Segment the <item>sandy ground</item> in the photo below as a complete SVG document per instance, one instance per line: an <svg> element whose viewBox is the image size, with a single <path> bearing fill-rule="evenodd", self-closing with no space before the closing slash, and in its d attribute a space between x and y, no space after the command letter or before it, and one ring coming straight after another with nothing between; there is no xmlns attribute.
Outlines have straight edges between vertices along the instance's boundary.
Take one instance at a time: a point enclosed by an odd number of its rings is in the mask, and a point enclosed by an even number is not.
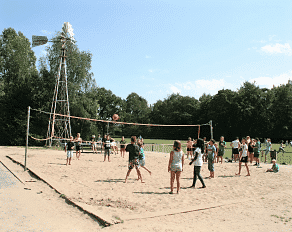
<svg viewBox="0 0 292 232"><path fill-rule="evenodd" d="M246 168L242 166L242 175L238 177L234 175L238 170L238 163L224 163L215 164L215 179L204 179L207 188L200 190L201 184L198 180L196 189L187 188L192 184L193 166L189 166L187 160L181 180L181 193L170 195L169 173L167 169L169 154L146 152L146 165L152 172L151 177L143 168L141 171L146 183L136 182L136 171L131 173L128 183L124 183L127 167L128 154L125 158L113 154L111 162L103 162L102 154L82 153L80 160L76 160L75 155L70 166L66 166L66 155L64 151L29 149L27 163L28 168L40 176L68 198L107 221L115 225L103 228L95 221L72 206L68 205L55 193L45 193L45 186L29 186L32 190L24 192L38 198L42 209L49 213L53 207L57 220L48 221L46 216L41 222L51 226L53 231L69 231L63 226L69 226L73 223L77 224L76 231L92 231L96 230L109 231L292 231L292 165L280 165L280 173L265 173L266 169L271 167L271 164L262 164L262 168L250 167L251 177L246 177ZM19 162L24 163L24 149L13 147L1 147L1 157L8 155ZM203 177L210 176L205 162L201 173ZM28 181L33 177L24 177L26 185L34 183ZM17 175L29 175L18 169ZM5 206L1 205L1 210L6 211ZM58 222L62 228L56 229ZM28 209L33 213L34 209ZM10 194L8 189L5 193ZM38 194L41 190L44 193ZM21 208L18 214L21 215Z"/></svg>

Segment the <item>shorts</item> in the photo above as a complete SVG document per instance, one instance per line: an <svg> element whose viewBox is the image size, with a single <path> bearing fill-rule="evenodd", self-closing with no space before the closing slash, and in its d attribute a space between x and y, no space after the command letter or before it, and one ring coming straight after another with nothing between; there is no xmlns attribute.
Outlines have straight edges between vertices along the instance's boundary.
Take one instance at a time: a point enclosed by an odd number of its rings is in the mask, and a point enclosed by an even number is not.
<svg viewBox="0 0 292 232"><path fill-rule="evenodd" d="M214 164L212 159L208 159L208 169L210 172L214 172Z"/></svg>
<svg viewBox="0 0 292 232"><path fill-rule="evenodd" d="M130 170L134 168L134 167L139 168L139 160L138 159L134 159L136 160L129 161L128 169Z"/></svg>
<svg viewBox="0 0 292 232"><path fill-rule="evenodd" d="M192 148L187 148L187 151L192 151Z"/></svg>
<svg viewBox="0 0 292 232"><path fill-rule="evenodd" d="M260 154L258 153L260 152L255 152L254 155L255 158L258 158Z"/></svg>
<svg viewBox="0 0 292 232"><path fill-rule="evenodd" d="M233 148L232 150L233 154L239 154L239 152L238 148Z"/></svg>
<svg viewBox="0 0 292 232"><path fill-rule="evenodd" d="M139 159L139 166L144 167L145 165L145 159Z"/></svg>
<svg viewBox="0 0 292 232"><path fill-rule="evenodd" d="M110 156L110 149L105 149L105 151L104 156L108 156L106 155Z"/></svg>
<svg viewBox="0 0 292 232"><path fill-rule="evenodd" d="M81 146L80 145L76 145L76 151L80 151L81 150Z"/></svg>
<svg viewBox="0 0 292 232"><path fill-rule="evenodd" d="M217 157L218 156L220 156L220 157L224 155L224 151L223 150L219 150L218 153Z"/></svg>
<svg viewBox="0 0 292 232"><path fill-rule="evenodd" d="M120 148L123 149L125 148L125 145L120 145Z"/></svg>
<svg viewBox="0 0 292 232"><path fill-rule="evenodd" d="M72 150L68 150L67 153L67 158L72 158L73 156L73 151Z"/></svg>
<svg viewBox="0 0 292 232"><path fill-rule="evenodd" d="M170 170L173 172L183 171L182 170L182 165L175 165L171 164Z"/></svg>
<svg viewBox="0 0 292 232"><path fill-rule="evenodd" d="M254 153L254 151L252 147L248 147L248 151L251 153Z"/></svg>
<svg viewBox="0 0 292 232"><path fill-rule="evenodd" d="M246 156L247 157L242 157L240 161L240 162L247 163L248 161L248 157Z"/></svg>

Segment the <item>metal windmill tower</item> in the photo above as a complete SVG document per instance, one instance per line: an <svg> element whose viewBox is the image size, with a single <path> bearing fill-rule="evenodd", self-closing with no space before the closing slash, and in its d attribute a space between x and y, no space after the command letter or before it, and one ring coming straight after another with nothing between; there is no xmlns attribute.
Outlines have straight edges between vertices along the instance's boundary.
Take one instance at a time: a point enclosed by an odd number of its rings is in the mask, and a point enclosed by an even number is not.
<svg viewBox="0 0 292 232"><path fill-rule="evenodd" d="M72 27L68 21L63 24L63 30L60 36L58 36L56 40L50 42L60 43L60 58L56 80L52 104L50 117L48 125L47 138L49 138L46 143L47 146L52 146L53 140L62 140L70 138L71 134L71 130L70 117L61 116L57 114L63 115L70 116L69 100L68 93L67 77L66 64L66 43L71 42L75 42L73 31ZM44 36L41 37L37 36L33 36L33 47L39 45L44 44L49 40Z"/></svg>

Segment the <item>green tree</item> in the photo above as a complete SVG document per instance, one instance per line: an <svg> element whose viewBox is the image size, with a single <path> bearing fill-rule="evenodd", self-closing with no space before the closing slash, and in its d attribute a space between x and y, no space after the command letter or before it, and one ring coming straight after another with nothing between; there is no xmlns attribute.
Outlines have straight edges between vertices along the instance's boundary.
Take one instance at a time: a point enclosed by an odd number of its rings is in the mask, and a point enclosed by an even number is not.
<svg viewBox="0 0 292 232"><path fill-rule="evenodd" d="M152 106L150 115L151 123L156 124L183 125L187 125L198 124L199 118L198 119L199 111L199 104L198 100L192 97L186 96L182 96L178 94L173 94L163 101L159 100ZM163 138L176 139L174 138L183 139L187 139L187 137L197 137L197 128L191 127L152 127L152 135Z"/></svg>
<svg viewBox="0 0 292 232"><path fill-rule="evenodd" d="M210 102L208 108L204 103L202 111L203 113L205 109L208 109L208 119L212 120L214 131L214 138L218 141L221 135L225 136L225 139L230 141L236 136L238 132L235 128L235 125L237 125L236 118L234 115L235 111L235 105L234 100L238 93L232 91L228 89L222 89L224 90L219 90L217 94L213 96Z"/></svg>
<svg viewBox="0 0 292 232"><path fill-rule="evenodd" d="M281 139L290 139L292 136L292 131L291 133L292 125L292 110L291 112L292 104L292 83L290 80L286 85L282 85L271 90L273 92L274 96L271 108L271 121L270 125L272 125L271 130L271 134L273 134L276 138Z"/></svg>
<svg viewBox="0 0 292 232"><path fill-rule="evenodd" d="M29 40L20 32L17 33L14 29L8 28L3 31L0 37L0 72L1 94L0 100L1 110L0 114L1 122L1 144L10 145L21 145L25 144L25 140L27 107L34 105L34 92L35 82L38 78L38 73L35 65L36 59L34 53L31 49Z"/></svg>

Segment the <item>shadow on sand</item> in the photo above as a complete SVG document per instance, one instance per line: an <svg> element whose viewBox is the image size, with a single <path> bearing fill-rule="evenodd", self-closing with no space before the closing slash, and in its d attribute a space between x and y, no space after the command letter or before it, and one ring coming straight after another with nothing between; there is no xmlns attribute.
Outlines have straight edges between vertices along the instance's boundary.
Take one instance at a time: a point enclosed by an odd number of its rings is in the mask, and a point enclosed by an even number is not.
<svg viewBox="0 0 292 232"><path fill-rule="evenodd" d="M134 192L132 193L141 194L156 194L160 195L169 194L169 192Z"/></svg>
<svg viewBox="0 0 292 232"><path fill-rule="evenodd" d="M97 180L93 182L109 182L107 183L115 182L113 183L120 182L124 182L124 179L110 179L106 180Z"/></svg>
<svg viewBox="0 0 292 232"><path fill-rule="evenodd" d="M58 165L65 165L66 167L66 164L62 163L49 163L47 164Z"/></svg>

